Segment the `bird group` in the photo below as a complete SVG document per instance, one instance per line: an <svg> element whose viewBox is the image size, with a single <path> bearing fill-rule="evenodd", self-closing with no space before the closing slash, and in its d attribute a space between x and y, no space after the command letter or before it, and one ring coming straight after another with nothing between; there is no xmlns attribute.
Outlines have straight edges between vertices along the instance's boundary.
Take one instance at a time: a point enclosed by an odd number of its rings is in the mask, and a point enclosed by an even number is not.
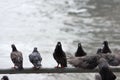
<svg viewBox="0 0 120 80"><path fill-rule="evenodd" d="M99 71L98 73L100 74L96 75L95 76L95 80L114 80L116 79L116 75L111 71L110 66L116 66L120 65L120 56L119 52L118 54L112 54L112 52L108 45L108 41L104 41L103 44L104 44L103 48L99 48L97 51L97 53L90 56L89 57L83 49L80 43L78 44L78 48L76 54L75 52L75 57L70 57L68 60L68 62L74 66L74 67L86 69L93 69L97 67L98 66Z"/></svg>
<svg viewBox="0 0 120 80"><path fill-rule="evenodd" d="M61 42L58 42L54 51L53 56L56 61L58 64L56 67L57 68L61 67L62 68L67 67L67 61L65 52L63 51ZM14 67L13 68L17 70L22 70L23 68L23 57L22 52L17 49L15 45L16 44L12 44L11 46L12 50L11 55L11 59L14 65ZM34 47L34 48L31 54L29 54L29 60L33 65L34 67L32 68L37 69L41 68L42 64L41 65L42 58L39 51L38 52L37 47Z"/></svg>
<svg viewBox="0 0 120 80"><path fill-rule="evenodd" d="M109 64L110 65L114 66L118 66L120 64L120 60L119 58L120 54L111 54L112 52L109 47L108 45L108 41L104 41L103 44L104 44L103 48L99 48L97 51L97 53L90 56L87 55L87 54L82 47L81 43L78 43L78 47L76 52L75 53L74 57L72 57L68 58L68 61L66 55L63 49L62 50L62 46L61 42L57 42L57 44L53 53L53 58L56 60L57 64L56 68L62 67L61 68L67 67L67 61L71 64L76 67L92 69L96 67L98 65L98 61L101 57L106 59ZM12 50L11 55L11 59L14 64L14 69L22 70L23 68L23 57L22 52L17 49L15 45L16 44L12 44L11 46ZM37 47L34 47L34 48L31 54L29 54L29 60L33 65L34 67L32 68L39 68L43 65L41 64L42 58L39 51L38 52ZM81 64L85 64L83 65ZM86 64L86 67L85 65Z"/></svg>
<svg viewBox="0 0 120 80"><path fill-rule="evenodd" d="M99 75L96 75L96 80L115 80L116 78L116 77L112 71L110 70L109 66L118 66L120 63L120 54L112 54L112 52L109 47L108 45L108 41L104 41L103 44L104 44L103 48L99 48L97 51L97 53L90 56L88 56L86 52L83 49L81 43L78 43L78 47L76 52L75 53L73 58L73 56L68 58L67 58L65 53L63 49L62 50L62 46L61 42L57 42L57 44L53 53L53 58L56 60L57 64L56 68L63 68L67 67L67 62L68 62L75 67L79 68L88 69L93 69L97 67L98 65L99 71ZM23 59L22 52L18 51L15 45L13 44L12 43L11 48L12 46L11 59L14 64L14 69L21 70L23 69ZM33 68L37 69L41 68L42 64L41 65L42 58L38 50L37 51L37 47L34 47L33 51L29 56L29 60L33 65L34 67ZM114 78L112 78L108 77L110 76Z"/></svg>
<svg viewBox="0 0 120 80"><path fill-rule="evenodd" d="M11 57L12 63L13 61L14 67L13 68L18 70L22 70L23 68L23 57L22 52L18 51L15 45L13 43L11 46L12 48ZM29 61L35 66L32 68L37 69L41 67L42 56L41 58L41 56L38 50L37 51L37 47L35 47L33 51L29 56Z"/></svg>

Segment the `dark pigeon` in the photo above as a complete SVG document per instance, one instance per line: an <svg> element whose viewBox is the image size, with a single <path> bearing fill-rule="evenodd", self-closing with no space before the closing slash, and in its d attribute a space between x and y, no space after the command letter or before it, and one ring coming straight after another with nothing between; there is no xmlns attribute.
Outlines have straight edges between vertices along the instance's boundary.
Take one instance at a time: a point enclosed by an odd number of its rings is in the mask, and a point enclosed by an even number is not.
<svg viewBox="0 0 120 80"><path fill-rule="evenodd" d="M8 76L4 76L0 79L3 80L9 80Z"/></svg>
<svg viewBox="0 0 120 80"><path fill-rule="evenodd" d="M33 51L29 56L30 63L31 62L34 66L34 68L38 69L36 68L41 68L42 65L41 64L42 58L38 50L37 51L37 47L35 47Z"/></svg>
<svg viewBox="0 0 120 80"><path fill-rule="evenodd" d="M102 53L107 54L108 53L112 53L108 45L108 41L104 41L103 44L104 45L102 51Z"/></svg>
<svg viewBox="0 0 120 80"><path fill-rule="evenodd" d="M78 43L78 48L75 54L75 57L81 57L86 55L86 53L83 49L81 43Z"/></svg>
<svg viewBox="0 0 120 80"><path fill-rule="evenodd" d="M98 61L100 57L96 55L92 55L94 56L90 56L76 57L70 57L68 60L69 63L75 67L79 68L88 69L93 69L97 67L98 63Z"/></svg>
<svg viewBox="0 0 120 80"><path fill-rule="evenodd" d="M56 61L58 65L57 64L56 68L60 67L58 66L61 65L61 68L67 67L67 61L65 52L63 51L61 42L58 42L54 51L53 56Z"/></svg>
<svg viewBox="0 0 120 80"><path fill-rule="evenodd" d="M98 68L99 66L99 73L101 77L102 80L115 80L116 78L115 74L110 70L108 62L105 60L107 59L101 58L98 63L99 63Z"/></svg>
<svg viewBox="0 0 120 80"><path fill-rule="evenodd" d="M11 59L14 64L14 68L20 70L24 69L23 68L23 57L21 52L17 50L16 46L13 44L10 46L12 47L11 58Z"/></svg>

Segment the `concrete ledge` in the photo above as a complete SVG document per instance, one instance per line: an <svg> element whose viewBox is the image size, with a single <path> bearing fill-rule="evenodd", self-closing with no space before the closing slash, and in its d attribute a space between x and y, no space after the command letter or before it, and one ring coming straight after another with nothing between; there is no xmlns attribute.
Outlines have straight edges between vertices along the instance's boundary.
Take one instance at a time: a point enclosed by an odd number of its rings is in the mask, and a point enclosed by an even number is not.
<svg viewBox="0 0 120 80"><path fill-rule="evenodd" d="M24 68L24 70L18 71L20 70L8 69L0 69L0 74L25 74L30 73L28 74L32 73L30 74L35 73L93 73L98 72L98 69L95 69L91 70L87 69L73 68L42 68L38 70L37 70L30 68ZM120 72L120 68L118 67L114 68L112 68L110 69L114 72Z"/></svg>

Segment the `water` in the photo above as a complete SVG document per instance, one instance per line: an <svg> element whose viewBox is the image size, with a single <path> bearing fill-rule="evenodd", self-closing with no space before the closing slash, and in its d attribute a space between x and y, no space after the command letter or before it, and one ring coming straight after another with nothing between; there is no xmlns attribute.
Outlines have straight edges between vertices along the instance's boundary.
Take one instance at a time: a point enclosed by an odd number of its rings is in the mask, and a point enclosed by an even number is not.
<svg viewBox="0 0 120 80"><path fill-rule="evenodd" d="M119 33L120 27L120 22L119 24L120 18L120 5L119 7L120 1L118 0L110 0L112 1L106 0L58 0L60 1L54 0L19 0L21 1L15 0L0 0L0 46L0 55L1 53L0 62L0 68L11 68L13 65L10 59L10 55L11 49L10 45L13 43L16 44L17 48L21 51L23 52L24 60L24 67L32 67L32 65L29 61L28 56L32 51L33 47L37 47L40 52L42 57L43 57L43 62L42 60L43 67L53 67L57 64L54 60L52 55L56 44L58 41L62 41L64 51L73 54L76 50L78 42L81 42L85 50L88 54L88 55L95 54L97 49L97 48L102 47L102 44L103 40L108 40L110 44L110 46L112 50L117 49L119 49L120 41L120 31ZM94 79L94 75L93 73L89 74L80 74L76 73L78 74L17 74L9 75L10 79L11 80L27 80L25 79L31 80L35 80L33 79L40 80L62 80L60 79L67 80L92 80Z"/></svg>

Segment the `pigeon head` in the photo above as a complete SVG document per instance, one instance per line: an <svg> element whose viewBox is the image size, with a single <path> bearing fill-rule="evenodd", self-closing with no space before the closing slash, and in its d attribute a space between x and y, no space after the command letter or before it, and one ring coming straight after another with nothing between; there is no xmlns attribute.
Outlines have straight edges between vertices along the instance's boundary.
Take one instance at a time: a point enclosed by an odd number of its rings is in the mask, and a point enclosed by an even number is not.
<svg viewBox="0 0 120 80"><path fill-rule="evenodd" d="M61 42L58 42L56 46L56 48L61 48L62 46Z"/></svg>
<svg viewBox="0 0 120 80"><path fill-rule="evenodd" d="M104 41L103 43L104 45L102 51L102 53L106 53L104 54L108 53L112 53L108 45L108 41Z"/></svg>
<svg viewBox="0 0 120 80"><path fill-rule="evenodd" d="M4 76L0 79L3 80L9 80L8 76Z"/></svg>
<svg viewBox="0 0 120 80"><path fill-rule="evenodd" d="M59 42L58 41L57 46L61 46L61 42Z"/></svg>
<svg viewBox="0 0 120 80"><path fill-rule="evenodd" d="M108 66L104 66L100 69L105 72L109 71L109 70Z"/></svg>
<svg viewBox="0 0 120 80"><path fill-rule="evenodd" d="M34 47L33 53L34 52L38 52L37 47Z"/></svg>
<svg viewBox="0 0 120 80"><path fill-rule="evenodd" d="M11 47L14 48L15 46L15 44L12 44Z"/></svg>
<svg viewBox="0 0 120 80"><path fill-rule="evenodd" d="M34 50L37 50L37 47L34 47Z"/></svg>
<svg viewBox="0 0 120 80"><path fill-rule="evenodd" d="M78 53L79 51L82 52L80 51L84 52L82 47L81 43L78 43Z"/></svg>
<svg viewBox="0 0 120 80"><path fill-rule="evenodd" d="M78 42L78 47L82 47L80 42L79 44Z"/></svg>
<svg viewBox="0 0 120 80"><path fill-rule="evenodd" d="M59 51L57 52L62 51L62 46L61 42L58 42L56 46L56 47L55 51Z"/></svg>
<svg viewBox="0 0 120 80"><path fill-rule="evenodd" d="M104 41L103 43L106 47L108 45L108 41Z"/></svg>
<svg viewBox="0 0 120 80"><path fill-rule="evenodd" d="M17 49L15 45L13 44L11 45L12 51L17 51Z"/></svg>
<svg viewBox="0 0 120 80"><path fill-rule="evenodd" d="M98 48L97 53L97 54L102 53L102 49L100 48Z"/></svg>

